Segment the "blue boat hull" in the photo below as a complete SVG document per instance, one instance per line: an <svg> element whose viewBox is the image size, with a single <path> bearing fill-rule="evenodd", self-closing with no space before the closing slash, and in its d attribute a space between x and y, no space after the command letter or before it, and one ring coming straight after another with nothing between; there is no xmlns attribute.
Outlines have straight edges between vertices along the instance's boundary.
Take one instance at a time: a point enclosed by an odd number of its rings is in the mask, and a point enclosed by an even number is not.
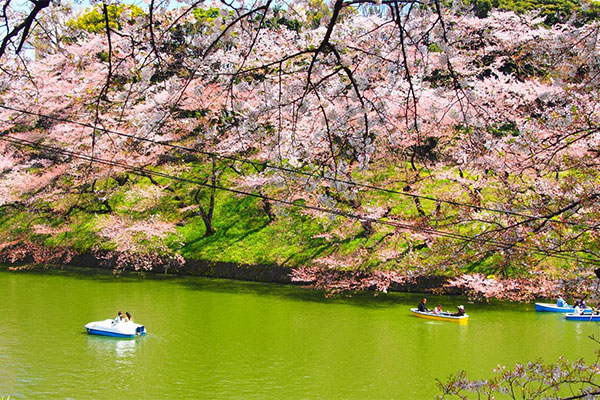
<svg viewBox="0 0 600 400"><path fill-rule="evenodd" d="M555 304L549 303L535 303L535 307L536 311L541 312L555 312L564 313L573 312L574 308L569 306L567 307L559 307Z"/></svg>
<svg viewBox="0 0 600 400"><path fill-rule="evenodd" d="M569 313L569 314L564 315L567 320L577 321L592 322L600 322L600 314L592 315L591 313L585 314L577 314L577 315Z"/></svg>
<svg viewBox="0 0 600 400"><path fill-rule="evenodd" d="M90 334L106 336L114 337L127 338L135 338L135 335L129 335L121 334L110 332L100 330L92 329L87 329L87 333ZM145 333L141 334L145 336Z"/></svg>

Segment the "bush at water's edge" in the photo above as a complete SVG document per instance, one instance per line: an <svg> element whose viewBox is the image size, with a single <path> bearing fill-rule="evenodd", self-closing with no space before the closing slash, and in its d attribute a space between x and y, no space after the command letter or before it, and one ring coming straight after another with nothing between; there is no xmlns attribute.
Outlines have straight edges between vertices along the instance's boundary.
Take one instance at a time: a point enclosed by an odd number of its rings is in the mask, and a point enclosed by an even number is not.
<svg viewBox="0 0 600 400"><path fill-rule="evenodd" d="M564 280L550 280L541 277L533 278L498 279L480 274L464 274L457 277L404 275L395 271L365 271L332 269L315 267L302 267L294 268L273 264L243 264L193 259L148 253L144 254L132 254L121 252L103 250L77 253L69 249L61 248L50 249L31 243L12 242L0 245L0 262L9 265L8 270L61 268L67 266L99 268L115 272L130 271L183 275L288 284L301 284L335 293L350 291L373 290L385 292L389 291L463 295L473 299L497 299L523 301L539 298L552 298L558 293L571 297L594 297L598 284L594 279Z"/></svg>

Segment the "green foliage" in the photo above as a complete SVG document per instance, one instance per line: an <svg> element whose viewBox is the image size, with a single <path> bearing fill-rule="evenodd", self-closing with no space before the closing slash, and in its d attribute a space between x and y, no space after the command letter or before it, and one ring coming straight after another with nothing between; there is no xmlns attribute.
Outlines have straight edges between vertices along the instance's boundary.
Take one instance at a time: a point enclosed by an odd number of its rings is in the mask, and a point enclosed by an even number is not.
<svg viewBox="0 0 600 400"><path fill-rule="evenodd" d="M471 4L472 4L474 13L477 17L482 18L486 18L488 15L489 11L491 11L493 4L491 0L473 0Z"/></svg>
<svg viewBox="0 0 600 400"><path fill-rule="evenodd" d="M101 52L96 53L96 57L101 61L104 62L108 62L109 60L109 56L108 52L104 51L99 51Z"/></svg>
<svg viewBox="0 0 600 400"><path fill-rule="evenodd" d="M306 24L311 28L318 28L320 25L323 18L332 16L332 12L328 5L322 0L308 0L308 9L306 13L307 19Z"/></svg>
<svg viewBox="0 0 600 400"><path fill-rule="evenodd" d="M300 33L302 26L302 22L296 19L288 19L285 12L279 8L277 6L273 11L274 15L266 20L264 23L265 27L272 29L280 29L282 26L288 29Z"/></svg>
<svg viewBox="0 0 600 400"><path fill-rule="evenodd" d="M521 81L536 77L544 79L549 76L551 68L551 62L544 58L534 55L534 49L532 45L526 45L508 52L492 51L476 58L476 65L479 67L488 67L495 63L499 64L498 70L506 75L511 75ZM492 71L489 67L478 73L478 79L484 79L492 75Z"/></svg>
<svg viewBox="0 0 600 400"><path fill-rule="evenodd" d="M531 53L527 51L519 52L505 58L502 64L498 69L501 72L508 75L512 75L521 81L534 77L545 77L548 73L546 67L547 67L542 60L536 60Z"/></svg>
<svg viewBox="0 0 600 400"><path fill-rule="evenodd" d="M232 11L228 11L216 7L204 8L198 7L192 10L192 14L195 18L196 22L191 24L187 23L180 26L180 29L187 34L193 34L198 33L202 34L220 24L225 24L228 18L230 18L234 15ZM232 42L224 41L217 44L217 47L226 46L232 46ZM220 28L224 30L224 27ZM233 36L235 36L234 32Z"/></svg>
<svg viewBox="0 0 600 400"><path fill-rule="evenodd" d="M220 16L220 9L215 7L211 7L207 9L201 8L196 8L192 10L192 13L196 19L197 22L204 25L209 26L213 24L216 18Z"/></svg>
<svg viewBox="0 0 600 400"><path fill-rule="evenodd" d="M580 23L585 23L591 21L595 21L600 19L600 4L596 1L592 1L588 3L587 2L585 7L582 6L579 13L579 17Z"/></svg>
<svg viewBox="0 0 600 400"><path fill-rule="evenodd" d="M441 53L442 51L440 47L435 43L431 43L430 45L429 43L428 50L431 52L437 53Z"/></svg>
<svg viewBox="0 0 600 400"><path fill-rule="evenodd" d="M546 24L551 25L555 23L566 21L572 14L580 10L580 6L579 2L570 0L540 0L536 1L514 0L500 0L498 8L502 10L513 11L517 13L522 13L533 10L539 10L542 16L546 18Z"/></svg>
<svg viewBox="0 0 600 400"><path fill-rule="evenodd" d="M431 86L435 88L440 87L448 87L452 85L452 77L449 71L445 71L440 69L435 69L430 75L425 77L423 80L431 83Z"/></svg>
<svg viewBox="0 0 600 400"><path fill-rule="evenodd" d="M35 129L35 127L27 124L16 123L10 130L11 133L15 133L28 132L34 129Z"/></svg>
<svg viewBox="0 0 600 400"><path fill-rule="evenodd" d="M176 118L189 118L200 119L205 117L209 114L209 110L207 109L189 110L176 107L171 108L172 115Z"/></svg>
<svg viewBox="0 0 600 400"><path fill-rule="evenodd" d="M496 124L488 126L487 131L493 135L499 138L504 137L509 135L515 137L520 135L520 133L517 124L513 121L507 121L500 124Z"/></svg>
<svg viewBox="0 0 600 400"><path fill-rule="evenodd" d="M99 4L92 8L89 8L80 16L67 22L67 26L75 30L84 31L91 33L98 33L106 30L106 25L104 13L102 5ZM122 22L133 23L137 17L145 14L141 8L135 5L116 4L112 4L107 6L109 26L114 29L122 29Z"/></svg>
<svg viewBox="0 0 600 400"><path fill-rule="evenodd" d="M518 14L536 10L545 18L545 24L550 25L566 22L575 14L575 24L580 25L594 20L598 20L600 16L600 4L594 1L584 0L582 2L575 0L471 0L471 4L474 14L480 18L485 18L493 8L505 11L512 11Z"/></svg>

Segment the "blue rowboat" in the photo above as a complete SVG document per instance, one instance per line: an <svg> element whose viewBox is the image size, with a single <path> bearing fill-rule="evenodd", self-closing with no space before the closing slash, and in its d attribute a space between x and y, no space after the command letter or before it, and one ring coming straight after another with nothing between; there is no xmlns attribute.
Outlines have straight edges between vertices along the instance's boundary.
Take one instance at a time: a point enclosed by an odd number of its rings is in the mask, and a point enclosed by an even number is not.
<svg viewBox="0 0 600 400"><path fill-rule="evenodd" d="M590 312L586 313L580 314L569 313L565 314L565 318L568 320L578 321L593 322L600 322L600 314L593 314Z"/></svg>
<svg viewBox="0 0 600 400"><path fill-rule="evenodd" d="M559 312L561 313L574 312L574 308L570 306L562 307L557 306L556 304L550 303L535 303L535 307L536 311L541 312Z"/></svg>

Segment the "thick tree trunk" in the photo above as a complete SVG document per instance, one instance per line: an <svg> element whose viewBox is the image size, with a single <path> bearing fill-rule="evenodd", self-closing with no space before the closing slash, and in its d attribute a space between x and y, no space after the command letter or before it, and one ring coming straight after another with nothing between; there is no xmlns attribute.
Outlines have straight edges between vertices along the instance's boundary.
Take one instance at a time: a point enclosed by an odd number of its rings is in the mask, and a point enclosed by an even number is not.
<svg viewBox="0 0 600 400"><path fill-rule="evenodd" d="M205 237L211 236L216 232L212 223L213 216L215 203L215 196L217 176L216 159L215 157L212 157L212 165L210 191L210 197L208 206L206 209L200 205L199 212L203 220L205 227ZM195 196L197 202L199 203L198 195L200 192L199 188Z"/></svg>
<svg viewBox="0 0 600 400"><path fill-rule="evenodd" d="M271 222L275 220L275 214L272 207L271 203L267 198L263 197L265 195L260 191L259 190L259 194L261 197L262 203L262 207Z"/></svg>
<svg viewBox="0 0 600 400"><path fill-rule="evenodd" d="M205 237L211 236L216 232L212 224L212 209L209 209L209 213L208 213L201 207L200 206L199 211L205 226Z"/></svg>

